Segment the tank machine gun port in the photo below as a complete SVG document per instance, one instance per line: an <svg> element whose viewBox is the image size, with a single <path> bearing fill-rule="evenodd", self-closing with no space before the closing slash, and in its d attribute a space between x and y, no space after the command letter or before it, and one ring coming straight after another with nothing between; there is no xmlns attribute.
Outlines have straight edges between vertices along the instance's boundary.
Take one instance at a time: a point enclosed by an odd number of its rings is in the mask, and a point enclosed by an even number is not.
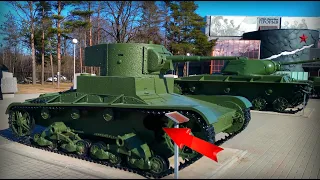
<svg viewBox="0 0 320 180"><path fill-rule="evenodd" d="M18 142L30 146L58 153L136 173L145 177L160 178L173 173L173 169L169 168L168 160L174 153L174 145L169 136L163 131L163 127L174 127L173 122L166 117L165 113L176 111L189 118L188 122L180 125L180 127L190 128L193 135L206 141L218 145L235 136L246 128L251 118L250 109L252 105L246 98L228 95L220 96L203 95L199 96L185 96L174 93L174 78L164 77L165 72L173 68L172 61L178 56L174 56L163 46L154 44L122 43L94 45L85 49L85 66L101 66L101 73L98 77L84 74L77 77L77 88L63 92L43 94L37 98L29 99L24 102L14 102L9 105L6 112L9 116L9 125L14 135L18 136ZM179 152L185 163L180 164L179 168L183 169L198 160L202 155L186 147ZM225 139L216 141L214 136L221 131L229 134ZM46 128L39 133L35 133L34 126L39 125Z"/></svg>
<svg viewBox="0 0 320 180"><path fill-rule="evenodd" d="M283 113L295 113L302 110L299 106L303 105L304 101L304 96L306 96L306 103L313 91L313 81L298 81L286 75L275 75L274 73L281 70L284 65L319 62L320 59L282 63L269 60L258 60L248 59L244 57L232 57L215 56L211 57L200 57L192 59L192 57L176 59L172 62L198 61L213 60L226 60L220 74L205 75L196 75L187 77L175 78L175 93L189 96L212 95L216 96L225 95L246 97L252 104L252 109L262 111L273 111Z"/></svg>

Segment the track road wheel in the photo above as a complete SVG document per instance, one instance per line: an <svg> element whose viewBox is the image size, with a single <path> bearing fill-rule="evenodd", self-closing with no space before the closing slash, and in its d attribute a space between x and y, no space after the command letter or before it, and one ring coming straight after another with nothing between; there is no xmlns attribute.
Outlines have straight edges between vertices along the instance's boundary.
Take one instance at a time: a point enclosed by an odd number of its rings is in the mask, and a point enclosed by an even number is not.
<svg viewBox="0 0 320 180"><path fill-rule="evenodd" d="M161 157L157 155L155 156L150 159L151 165L151 169L150 171L155 174L159 174L169 169L169 162Z"/></svg>
<svg viewBox="0 0 320 180"><path fill-rule="evenodd" d="M89 148L90 148L92 144L92 142L88 139L83 139L86 143L87 141L88 147Z"/></svg>
<svg viewBox="0 0 320 180"><path fill-rule="evenodd" d="M273 107L275 111L279 112L283 112L287 109L289 105L288 101L284 98L282 97L278 97L273 103Z"/></svg>
<svg viewBox="0 0 320 180"><path fill-rule="evenodd" d="M189 118L189 122L185 123L179 125L179 128L187 128L191 129L191 135L199 138L203 140L207 141L205 134L206 134L205 130L197 123L198 119L198 117L190 113L191 114L183 114L183 115L188 117ZM181 149L179 149L179 154L182 159L191 159L197 156L199 156L199 153L193 150L186 146L185 146ZM175 144L173 140L165 133L164 132L164 136L163 136L168 147L170 149L174 152L174 146ZM170 120L166 125L166 127L171 128L175 127L173 121Z"/></svg>
<svg viewBox="0 0 320 180"><path fill-rule="evenodd" d="M83 140L80 140L76 142L76 146L80 147L79 148L79 151L78 149L77 154L81 156L85 156L87 154L89 147L89 143Z"/></svg>
<svg viewBox="0 0 320 180"><path fill-rule="evenodd" d="M261 111L264 110L266 108L266 104L267 104L265 99L259 97L254 99L253 99L252 103L254 111L255 110Z"/></svg>
<svg viewBox="0 0 320 180"><path fill-rule="evenodd" d="M119 165L122 161L121 156L120 158L119 154L111 154L110 157L109 162L113 164L114 165Z"/></svg>
<svg viewBox="0 0 320 180"><path fill-rule="evenodd" d="M29 113L23 110L14 110L16 111L11 111L9 115L9 126L14 134L19 137L30 135L33 129L34 125L34 120L30 115Z"/></svg>
<svg viewBox="0 0 320 180"><path fill-rule="evenodd" d="M58 148L58 142L55 140L50 142L52 142L52 145L50 145L47 147L51 150L54 150Z"/></svg>

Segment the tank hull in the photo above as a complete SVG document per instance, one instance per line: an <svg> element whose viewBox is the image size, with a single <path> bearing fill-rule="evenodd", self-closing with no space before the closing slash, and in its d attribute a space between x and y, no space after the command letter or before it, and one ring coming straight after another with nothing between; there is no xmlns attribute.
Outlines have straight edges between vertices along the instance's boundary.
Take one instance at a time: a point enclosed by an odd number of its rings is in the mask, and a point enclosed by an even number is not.
<svg viewBox="0 0 320 180"><path fill-rule="evenodd" d="M208 75L195 75L197 76L184 77L175 79L175 83L178 87L175 92L184 94L201 95L219 95L242 96L248 99L253 104L252 109L259 110L270 110L280 112L287 112L286 108L294 108L304 103L304 95L306 95L306 102L307 102L313 86L309 82L293 81L285 76L252 76Z"/></svg>
<svg viewBox="0 0 320 180"><path fill-rule="evenodd" d="M46 132L52 128L58 129L65 126L71 130L71 132L79 136L78 140L89 139L91 143L91 148L89 153L98 151L91 150L95 143L100 142L115 147L107 152L122 155L122 161L137 160L129 166L142 170L152 176L158 177L160 175L151 171L149 166L150 162L151 154L161 157L164 163L168 163L167 159L173 155L174 144L161 128L166 127L173 127L173 123L165 117L165 113L176 111L189 118L189 122L179 126L190 128L194 136L196 136L208 142L215 143L215 134L222 132L231 133L235 134L241 132L246 126L250 120L250 104L237 97L239 105L227 103L222 103L221 99L215 99L204 101L197 97L187 97L173 93L165 94L160 94L147 100L142 101L135 97L120 96L116 97L103 95L82 93L75 90L58 93L46 94L41 95L37 98L27 100L22 103L13 103L9 105L6 112L9 116L9 121L10 127L18 133L18 124L13 121L18 119L16 114L21 113L21 117L27 117L29 131L23 130L23 137L30 137L38 145L47 146L52 139L42 134L37 136L33 133L33 125L38 125L47 128L42 132ZM186 148L180 151L183 158L190 160L190 163L202 156L195 152L190 152L190 149ZM133 139L131 145L129 140L127 146L122 147L117 144L118 139L133 134ZM69 143L68 145L59 145L71 152L77 151L78 147ZM102 156L101 154L93 154L101 159L108 158L107 155ZM241 112L243 119L235 117ZM134 156L134 151L132 145L138 150ZM219 100L221 105L213 104ZM67 131L60 133L65 135ZM231 96L224 101L230 100ZM242 123L236 122L241 119Z"/></svg>

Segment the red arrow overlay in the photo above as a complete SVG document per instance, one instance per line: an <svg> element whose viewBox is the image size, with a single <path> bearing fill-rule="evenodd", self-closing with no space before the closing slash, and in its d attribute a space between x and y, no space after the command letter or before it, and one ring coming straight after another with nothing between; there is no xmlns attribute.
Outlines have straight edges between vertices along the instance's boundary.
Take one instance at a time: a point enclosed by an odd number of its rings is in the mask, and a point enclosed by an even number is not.
<svg viewBox="0 0 320 180"><path fill-rule="evenodd" d="M163 128L163 129L168 135L178 146L181 150L182 149L184 145L211 159L217 162L218 162L216 154L223 150L224 149L220 147L205 141L190 134L191 130L188 128Z"/></svg>

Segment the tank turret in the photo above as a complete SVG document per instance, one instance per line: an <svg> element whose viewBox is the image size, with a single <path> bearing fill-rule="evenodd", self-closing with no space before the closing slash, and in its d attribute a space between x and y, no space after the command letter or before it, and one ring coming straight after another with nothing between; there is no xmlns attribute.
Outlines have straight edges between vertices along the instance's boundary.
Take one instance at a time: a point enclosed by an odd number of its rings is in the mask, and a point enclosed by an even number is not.
<svg viewBox="0 0 320 180"><path fill-rule="evenodd" d="M240 57L234 56L230 57L226 56L192 56L172 55L164 46L155 44L144 44L122 43L116 44L104 44L86 47L85 52L85 66L94 66L101 67L101 76L128 76L135 77L155 75L164 74L169 70L173 70L173 62L184 62L218 60L247 60L247 57Z"/></svg>
<svg viewBox="0 0 320 180"><path fill-rule="evenodd" d="M221 71L223 74L242 75L269 75L281 70L282 65L299 64L304 63L319 62L320 59L318 59L303 61L288 62L282 63L270 60L258 60L248 59L247 57L235 56L192 56L174 55L165 48L164 46L155 44L131 43L119 43L115 44L103 44L87 47L85 50L85 66L92 66L101 67L101 76L127 76L134 77L149 76L163 74L170 70L173 70L173 63L182 62L197 62L215 60L225 60L226 62Z"/></svg>
<svg viewBox="0 0 320 180"><path fill-rule="evenodd" d="M320 58L316 59L290 62L285 62L283 63L270 60L262 60L256 59L258 60L250 59L241 59L237 61L227 61L221 71L222 74L237 75L270 75L278 71L281 71L283 65L298 64L309 63L316 62L320 62Z"/></svg>

